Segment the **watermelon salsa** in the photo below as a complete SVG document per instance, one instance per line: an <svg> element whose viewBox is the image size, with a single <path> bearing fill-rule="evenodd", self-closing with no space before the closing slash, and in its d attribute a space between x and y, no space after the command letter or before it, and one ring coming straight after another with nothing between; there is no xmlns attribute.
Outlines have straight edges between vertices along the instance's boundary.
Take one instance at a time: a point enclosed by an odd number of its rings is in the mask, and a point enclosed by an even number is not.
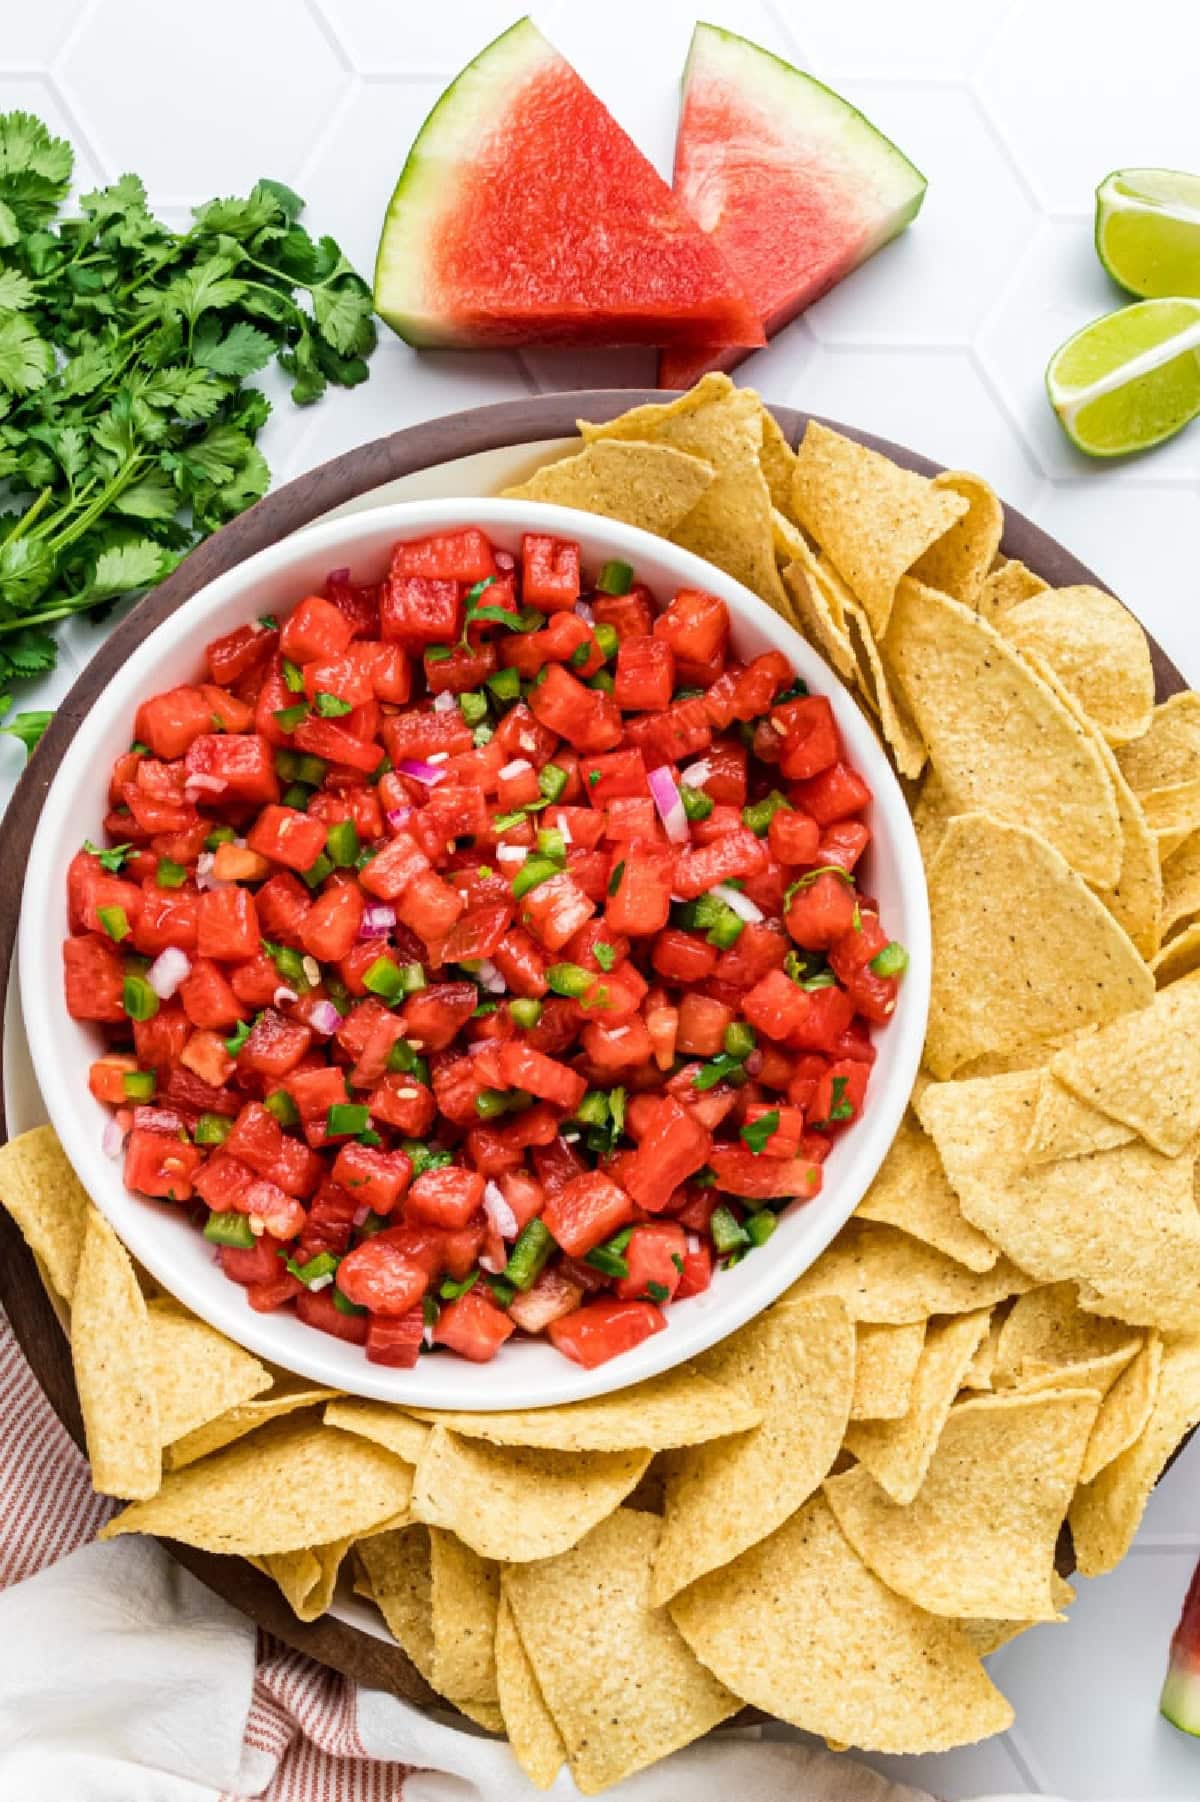
<svg viewBox="0 0 1200 1802"><path fill-rule="evenodd" d="M91 1093L114 1109L104 1139L133 1192L188 1211L255 1310L285 1309L395 1367L439 1346L483 1362L514 1334L544 1335L563 1354L590 1368L664 1328L667 1308L767 1241L785 1205L817 1195L829 1147L862 1113L874 1054L870 1030L891 1018L907 959L855 877L869 842L867 785L846 760L828 699L808 693L780 652L736 662L722 600L684 588L662 609L625 562L609 562L586 582L577 543L528 533L518 559L470 528L395 545L387 578L364 586L339 570L281 620L267 615L210 643L199 680L146 699L112 773L105 850L87 840L69 865L65 984L69 1013L101 1028L107 1047L90 1068Z"/></svg>

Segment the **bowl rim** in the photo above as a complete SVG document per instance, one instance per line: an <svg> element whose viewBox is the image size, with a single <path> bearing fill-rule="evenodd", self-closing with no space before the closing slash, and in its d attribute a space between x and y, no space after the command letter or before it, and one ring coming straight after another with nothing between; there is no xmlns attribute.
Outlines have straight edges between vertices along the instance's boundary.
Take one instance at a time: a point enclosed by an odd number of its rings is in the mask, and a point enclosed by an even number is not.
<svg viewBox="0 0 1200 1802"><path fill-rule="evenodd" d="M697 555L621 521L543 503L470 496L397 501L312 524L271 543L201 587L143 639L76 729L46 794L26 871L19 935L19 963L30 1045L47 1111L83 1184L150 1276L228 1337L297 1376L395 1405L484 1410L555 1405L619 1390L693 1358L760 1312L819 1255L852 1214L900 1126L919 1064L929 1000L930 922L923 866L907 802L875 732L844 683L798 632L748 589ZM459 1381L440 1377L434 1394L414 1374L368 1363L361 1350L283 1316L256 1315L226 1278L210 1294L154 1227L163 1216L127 1190L85 1118L79 1093L60 1069L55 1048L62 1033L89 1031L66 1015L57 955L49 957L40 923L65 868L50 848L115 708L132 719L138 700L153 692L156 666L185 640L202 648L205 619L241 595L249 618L255 582L325 554L334 567L341 551L353 559L354 541L388 534L392 540L463 524L548 532L592 543L586 557L626 551L630 562L669 564L676 585L708 588L786 655L816 690L829 695L852 761L868 776L879 812L875 836L889 847L905 909L904 934L912 962L885 1042L887 1077L873 1089L872 1106L844 1145L854 1146L853 1175L841 1175L838 1207L810 1206L820 1210L820 1227L808 1233L803 1257L768 1256L742 1264L736 1289L725 1272L721 1306L714 1300L685 1322L679 1303L666 1331L591 1372L556 1357L563 1376L554 1384L524 1384L512 1364L536 1348L520 1346L481 1369L457 1360ZM507 1379L504 1393L486 1394L488 1370ZM304 1333L295 1345L281 1345L281 1324Z"/></svg>

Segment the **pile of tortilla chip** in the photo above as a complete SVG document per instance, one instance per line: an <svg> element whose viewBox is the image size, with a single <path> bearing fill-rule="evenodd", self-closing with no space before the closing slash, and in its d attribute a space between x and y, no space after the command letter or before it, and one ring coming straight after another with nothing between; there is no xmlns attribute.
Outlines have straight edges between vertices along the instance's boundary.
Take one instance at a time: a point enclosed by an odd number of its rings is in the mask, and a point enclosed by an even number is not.
<svg viewBox="0 0 1200 1802"><path fill-rule="evenodd" d="M888 1156L847 1228L771 1309L691 1364L614 1395L530 1412L436 1413L332 1394L271 1371L149 1286L81 1189L48 1128L0 1150L0 1191L67 1314L96 1487L130 1502L104 1533L148 1532L249 1559L274 1580L305 1621L330 1608L338 1585L370 1600L425 1682L483 1728L504 1732L533 1783L549 1788L564 1763L585 1795L606 1789L752 1705L841 1746L902 1754L944 1750L1006 1729L1013 1715L982 1660L1027 1627L1062 1620L1073 1593L1056 1563L1066 1523L1084 1576L1110 1570L1127 1552L1154 1484L1200 1412L1200 697L1184 693L1157 707L1147 644L1135 620L1098 588L1055 589L1000 553L1003 511L986 482L962 471L924 478L813 422L795 452L754 394L712 374L681 399L581 429L583 445L508 492L617 516L689 546L738 577L795 625L854 689L907 781L928 877L935 956L925 1067Z"/></svg>

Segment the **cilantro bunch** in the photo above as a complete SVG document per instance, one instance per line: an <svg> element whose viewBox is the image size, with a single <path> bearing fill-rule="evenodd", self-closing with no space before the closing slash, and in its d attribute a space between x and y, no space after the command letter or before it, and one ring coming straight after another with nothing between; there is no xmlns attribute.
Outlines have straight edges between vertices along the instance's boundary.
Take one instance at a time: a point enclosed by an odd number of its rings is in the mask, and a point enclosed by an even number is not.
<svg viewBox="0 0 1200 1802"><path fill-rule="evenodd" d="M331 237L312 238L297 221L304 202L280 182L260 181L244 199L216 199L195 210L190 229L177 233L149 213L143 183L133 174L81 199L79 217L57 217L72 178L73 150L28 112L0 114L0 713L8 709L10 686L54 666L56 650L47 628L71 615L100 608L162 579L195 543L263 495L270 472L255 442L271 403L245 380L274 360L290 379L292 400L304 406L320 398L329 383L351 387L366 379L375 338L370 293ZM32 743L45 716L23 715L11 731Z"/></svg>

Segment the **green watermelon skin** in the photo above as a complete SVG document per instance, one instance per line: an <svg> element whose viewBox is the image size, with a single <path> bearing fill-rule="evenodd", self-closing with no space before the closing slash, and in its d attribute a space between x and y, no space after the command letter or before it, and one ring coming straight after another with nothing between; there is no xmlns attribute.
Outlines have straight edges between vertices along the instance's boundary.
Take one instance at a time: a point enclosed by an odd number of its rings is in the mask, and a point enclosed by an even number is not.
<svg viewBox="0 0 1200 1802"><path fill-rule="evenodd" d="M716 340L752 346L765 342L759 319L717 251L591 90L527 18L488 45L442 95L420 130L397 183L384 224L375 271L375 309L412 345L467 348L563 343L693 346Z"/></svg>
<svg viewBox="0 0 1200 1802"><path fill-rule="evenodd" d="M922 205L926 178L864 116L821 83L738 35L701 22L695 29L685 70L674 174L674 190L703 231L709 234L744 287L769 337L910 224ZM660 359L659 382L665 388L687 388L707 370L733 368L746 352L714 343L706 354L666 350Z"/></svg>
<svg viewBox="0 0 1200 1802"><path fill-rule="evenodd" d="M1160 1706L1163 1716L1182 1731L1200 1738L1200 1565L1198 1565L1185 1601L1179 1624L1172 1641L1168 1674L1164 1685Z"/></svg>

